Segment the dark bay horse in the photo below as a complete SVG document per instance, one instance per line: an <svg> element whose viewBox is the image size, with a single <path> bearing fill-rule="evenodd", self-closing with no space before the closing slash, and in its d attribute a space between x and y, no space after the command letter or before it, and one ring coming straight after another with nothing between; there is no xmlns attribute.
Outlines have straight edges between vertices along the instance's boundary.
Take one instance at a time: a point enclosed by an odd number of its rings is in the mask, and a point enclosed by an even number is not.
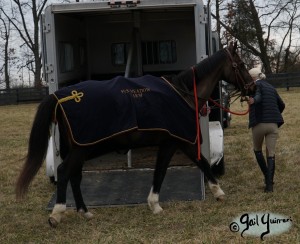
<svg viewBox="0 0 300 244"><path fill-rule="evenodd" d="M68 182L70 182L76 204L77 211L83 213L86 218L91 218L92 214L88 210L84 202L80 188L82 176L82 168L85 160L113 151L149 146L158 146L158 151L151 190L147 199L150 209L156 214L162 211L159 201L159 193L170 161L176 150L180 149L202 170L208 182L209 187L217 200L223 200L224 193L212 173L207 159L201 154L201 159L197 157L197 144L179 138L164 130L141 130L135 128L115 134L95 143L82 145L74 140L74 134L70 129L65 113L60 103L69 103L68 99L82 101L86 96L81 97L77 94L60 99L52 94L44 99L39 106L33 124L29 140L28 154L24 165L16 184L16 195L18 200L24 197L32 180L40 168L47 152L50 126L54 121L58 126L60 133L60 155L63 161L57 168L57 200L49 219L50 226L56 226L60 221L62 216L66 210L66 191ZM199 111L209 98L218 81L223 80L234 85L236 89L240 91L242 96L248 95L254 88L251 78L244 64L236 52L237 47L235 43L207 58L192 68L182 72L176 76L166 78L173 88L186 102L189 109L193 110L195 115L199 113L195 111L195 98L193 94L195 88L199 103ZM127 117L120 123L117 115L108 122L121 124L127 123ZM123 110L128 108L120 108L107 103L108 110ZM146 88L132 95L138 96L147 91ZM106 117L108 112L103 112L101 116ZM123 90L122 93L130 93L130 90ZM163 103L155 106L163 107ZM186 124L182 124L181 128L185 128ZM107 128L99 128L104 132ZM172 107L177 107L177 104L172 104ZM94 105L92 111L98 106ZM145 114L149 108L145 108ZM194 122L196 128L196 116Z"/></svg>

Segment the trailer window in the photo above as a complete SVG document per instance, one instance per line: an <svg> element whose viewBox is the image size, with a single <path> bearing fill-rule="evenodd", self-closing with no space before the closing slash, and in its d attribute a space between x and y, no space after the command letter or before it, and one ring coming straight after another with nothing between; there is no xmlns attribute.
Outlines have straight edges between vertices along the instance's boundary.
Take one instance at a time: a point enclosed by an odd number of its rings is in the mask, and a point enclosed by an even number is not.
<svg viewBox="0 0 300 244"><path fill-rule="evenodd" d="M112 59L113 66L114 65L124 65L126 64L129 47L129 43L113 43L111 47Z"/></svg>
<svg viewBox="0 0 300 244"><path fill-rule="evenodd" d="M142 45L142 54L143 64L171 64L176 62L177 60L176 46L176 42L172 40L168 40L164 41L151 41L143 42Z"/></svg>
<svg viewBox="0 0 300 244"><path fill-rule="evenodd" d="M142 60L143 64L171 64L176 62L177 60L176 46L176 42L172 40L165 40L163 41L152 41L142 42ZM126 65L129 48L131 44L123 42L125 43L113 43L111 47L112 61L113 65Z"/></svg>
<svg viewBox="0 0 300 244"><path fill-rule="evenodd" d="M60 70L62 73L67 72L74 70L74 49L72 44L70 43L60 43L60 53L59 51L60 57L59 55Z"/></svg>

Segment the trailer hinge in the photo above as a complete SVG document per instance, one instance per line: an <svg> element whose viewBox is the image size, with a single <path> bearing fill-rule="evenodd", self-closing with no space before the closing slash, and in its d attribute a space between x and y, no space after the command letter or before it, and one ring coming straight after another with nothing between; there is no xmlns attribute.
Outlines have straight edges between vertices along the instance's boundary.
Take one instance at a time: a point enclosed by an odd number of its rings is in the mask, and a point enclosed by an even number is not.
<svg viewBox="0 0 300 244"><path fill-rule="evenodd" d="M43 26L43 32L45 33L49 33L51 29L49 22L47 25L46 22Z"/></svg>
<svg viewBox="0 0 300 244"><path fill-rule="evenodd" d="M45 72L48 74L52 73L54 71L53 66L52 64L46 64L45 67Z"/></svg>
<svg viewBox="0 0 300 244"><path fill-rule="evenodd" d="M207 19L207 14L200 14L199 17L199 23L204 24L206 24L208 22Z"/></svg>
<svg viewBox="0 0 300 244"><path fill-rule="evenodd" d="M126 0L122 1L124 0L120 0L114 1L116 0L110 0L108 3L108 5L112 8L129 7L136 7L140 2L140 0L134 0L128 1Z"/></svg>

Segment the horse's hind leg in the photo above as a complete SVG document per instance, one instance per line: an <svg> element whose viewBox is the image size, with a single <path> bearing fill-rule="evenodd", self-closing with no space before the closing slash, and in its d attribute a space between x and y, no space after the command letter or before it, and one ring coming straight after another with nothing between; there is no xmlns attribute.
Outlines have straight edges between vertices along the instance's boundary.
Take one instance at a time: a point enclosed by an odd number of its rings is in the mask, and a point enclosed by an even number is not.
<svg viewBox="0 0 300 244"><path fill-rule="evenodd" d="M56 227L61 221L61 219L63 215L66 210L66 194L67 186L69 179L68 175L65 173L67 172L66 167L66 160L58 166L57 171L57 188L56 190L57 194L56 203L49 217L48 221L51 227Z"/></svg>
<svg viewBox="0 0 300 244"><path fill-rule="evenodd" d="M82 155L79 150L72 150L67 156L63 162L58 166L57 171L57 188L56 190L57 194L56 203L50 215L48 220L49 224L53 227L55 227L60 223L65 211L66 211L66 196L67 186L71 176L74 171L73 171L72 167L79 167L75 165L77 164L75 163L81 163L80 157L82 157Z"/></svg>
<svg viewBox="0 0 300 244"><path fill-rule="evenodd" d="M154 172L153 180L153 184L151 188L150 192L148 196L148 204L150 208L154 214L160 213L163 209L161 207L159 203L159 194L161 187L163 181L166 174L167 169L171 159L175 152L177 148L176 146L171 143L164 143L166 144L160 146L158 151L156 165Z"/></svg>
<svg viewBox="0 0 300 244"><path fill-rule="evenodd" d="M70 180L71 185L74 198L76 205L77 210L80 214L81 212L85 218L90 219L94 216L93 215L91 212L89 212L84 202L82 195L81 188L80 188L82 177L82 168L83 162L77 167L76 168L71 175Z"/></svg>

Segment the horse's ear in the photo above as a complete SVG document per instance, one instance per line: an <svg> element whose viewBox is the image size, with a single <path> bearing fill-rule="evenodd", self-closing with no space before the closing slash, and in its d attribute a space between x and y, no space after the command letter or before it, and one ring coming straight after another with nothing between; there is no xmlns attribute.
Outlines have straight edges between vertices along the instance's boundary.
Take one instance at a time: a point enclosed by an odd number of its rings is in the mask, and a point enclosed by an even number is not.
<svg viewBox="0 0 300 244"><path fill-rule="evenodd" d="M230 42L228 49L229 49L229 50L232 54L236 52L237 48L237 41L233 42Z"/></svg>
<svg viewBox="0 0 300 244"><path fill-rule="evenodd" d="M237 48L237 41L235 41L233 47L233 52L236 52Z"/></svg>

